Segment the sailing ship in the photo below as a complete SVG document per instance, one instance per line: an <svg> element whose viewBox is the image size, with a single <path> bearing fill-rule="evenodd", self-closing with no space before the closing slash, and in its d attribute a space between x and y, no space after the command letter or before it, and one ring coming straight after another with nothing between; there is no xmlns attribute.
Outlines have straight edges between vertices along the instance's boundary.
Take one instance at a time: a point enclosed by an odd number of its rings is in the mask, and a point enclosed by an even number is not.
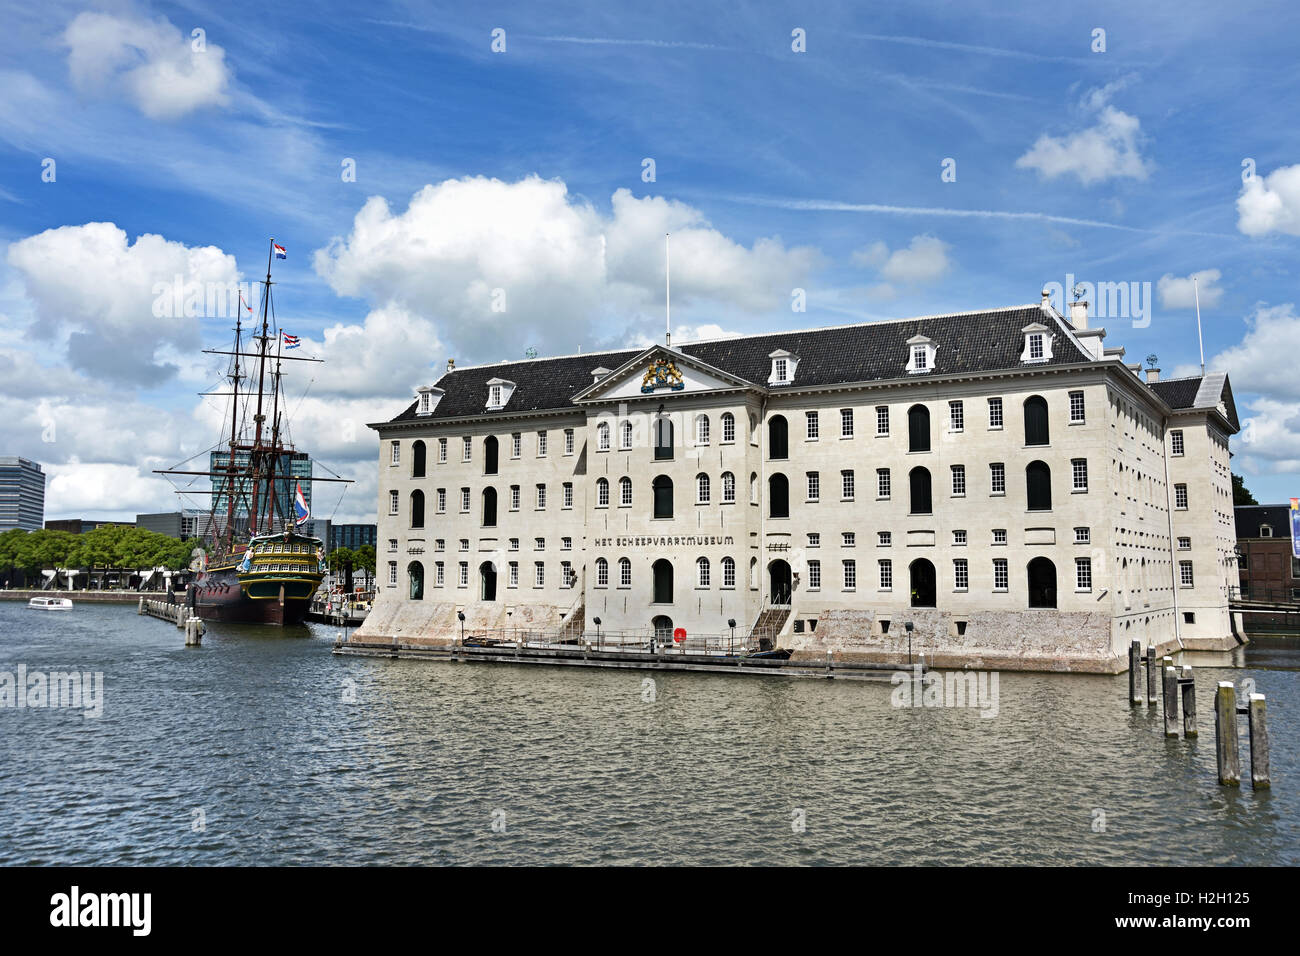
<svg viewBox="0 0 1300 956"><path fill-rule="evenodd" d="M298 340L280 330L273 314L271 267L274 259L287 257L272 238L262 295L260 323L247 336L243 324L245 310L252 313L240 294L232 350L204 350L206 354L229 355L226 375L231 391L202 393L230 398L228 420L217 447L225 445L226 453L214 456L209 471L157 470L165 475L205 476L211 479L212 491L183 488L177 494L207 493L213 496L203 531L204 545L192 554L191 570L196 573L183 599L196 616L206 620L291 625L303 623L327 569L323 541L298 529L312 517L300 484L290 473L290 464L296 451L288 435L282 402L282 362L321 360L282 354L286 340L293 348ZM310 482L350 481L311 475Z"/></svg>

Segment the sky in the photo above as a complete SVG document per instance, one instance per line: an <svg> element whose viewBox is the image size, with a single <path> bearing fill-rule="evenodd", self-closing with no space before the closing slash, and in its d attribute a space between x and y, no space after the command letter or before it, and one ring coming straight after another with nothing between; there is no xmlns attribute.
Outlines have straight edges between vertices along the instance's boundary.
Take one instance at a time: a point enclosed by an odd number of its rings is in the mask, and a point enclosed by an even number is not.
<svg viewBox="0 0 1300 956"><path fill-rule="evenodd" d="M315 517L374 521L378 438L365 424L394 417L454 359L460 365L642 345L663 340L665 233L671 233L673 342L1033 303L1049 287L1058 310L1079 290L1130 363L1154 356L1164 378L1200 374L1194 287L1199 292L1205 365L1230 373L1244 430L1232 439L1233 467L1262 502L1300 495L1300 384L1290 347L1300 339L1295 257L1300 248L1300 140L1291 105L1300 99L1300 11L1288 5L924 3L476 3L20 3L0 2L0 452L39 460L47 471L46 517L118 518L205 504L151 471L203 459L222 429L222 375L234 318L220 292L264 277L269 236L288 251L274 267L276 317L321 364L296 363L285 381L294 443L354 485L316 486Z"/></svg>

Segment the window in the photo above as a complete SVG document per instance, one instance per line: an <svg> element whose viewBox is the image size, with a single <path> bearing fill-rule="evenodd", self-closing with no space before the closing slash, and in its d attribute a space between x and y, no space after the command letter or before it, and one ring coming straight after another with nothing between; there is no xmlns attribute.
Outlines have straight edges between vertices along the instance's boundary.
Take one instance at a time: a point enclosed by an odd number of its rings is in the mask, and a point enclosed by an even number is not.
<svg viewBox="0 0 1300 956"><path fill-rule="evenodd" d="M462 462L468 462L471 460L472 452L472 439L469 435L462 438Z"/></svg>
<svg viewBox="0 0 1300 956"><path fill-rule="evenodd" d="M820 560L812 560L807 562L808 580L808 585L810 590L819 590L821 586L821 564Z"/></svg>
<svg viewBox="0 0 1300 956"><path fill-rule="evenodd" d="M571 562L567 561L561 561L561 579L563 588L572 588L576 581L576 575L572 568Z"/></svg>
<svg viewBox="0 0 1300 956"><path fill-rule="evenodd" d="M609 578L609 570L608 561L604 558L598 558L595 563L596 577L596 587L604 588L608 586Z"/></svg>
<svg viewBox="0 0 1300 956"><path fill-rule="evenodd" d="M1194 586L1193 573L1193 562L1188 560L1179 561L1180 582L1180 586L1189 588Z"/></svg>
<svg viewBox="0 0 1300 956"><path fill-rule="evenodd" d="M1273 537L1273 527L1267 523L1260 526L1259 533L1259 537L1264 538L1269 538Z"/></svg>
<svg viewBox="0 0 1300 956"><path fill-rule="evenodd" d="M518 485L510 485L510 511L519 511L521 502L521 487Z"/></svg>
<svg viewBox="0 0 1300 956"><path fill-rule="evenodd" d="M842 547L855 547L856 543L856 533L851 531L842 532Z"/></svg>
<svg viewBox="0 0 1300 956"><path fill-rule="evenodd" d="M852 438L854 434L854 416L853 409L850 408L840 409L841 425L841 438Z"/></svg>
<svg viewBox="0 0 1300 956"><path fill-rule="evenodd" d="M1187 510L1188 506L1188 493L1186 484L1175 484L1175 508L1178 510Z"/></svg>
<svg viewBox="0 0 1300 956"><path fill-rule="evenodd" d="M1005 494L1006 489L1005 468L1005 463L990 463L990 495L1001 495Z"/></svg>
<svg viewBox="0 0 1300 956"><path fill-rule="evenodd" d="M756 505L758 502L758 477L756 473L751 472L750 481L750 503Z"/></svg>
<svg viewBox="0 0 1300 956"><path fill-rule="evenodd" d="M482 504L481 523L483 527L495 527L497 523L497 494L495 488L485 488L481 494Z"/></svg>
<svg viewBox="0 0 1300 956"><path fill-rule="evenodd" d="M728 412L723 414L721 419L722 425L722 442L730 444L735 442L735 418L732 413Z"/></svg>
<svg viewBox="0 0 1300 956"><path fill-rule="evenodd" d="M633 426L630 421L625 421L621 424L620 431L620 449L627 450L632 448Z"/></svg>
<svg viewBox="0 0 1300 956"><path fill-rule="evenodd" d="M808 548L816 548L820 547L820 533L814 532L810 532L807 536Z"/></svg>
<svg viewBox="0 0 1300 956"><path fill-rule="evenodd" d="M966 492L966 478L964 465L951 465L952 487L952 496L965 496Z"/></svg>
<svg viewBox="0 0 1300 956"><path fill-rule="evenodd" d="M1052 506L1051 493L1051 479L1049 466L1041 461L1033 461L1026 468L1027 510L1032 511L1050 511Z"/></svg>
<svg viewBox="0 0 1300 956"><path fill-rule="evenodd" d="M446 463L448 459L448 440L445 438L440 438L438 442L438 463Z"/></svg>
<svg viewBox="0 0 1300 956"><path fill-rule="evenodd" d="M736 584L736 568L734 559L728 556L723 558L721 562L722 572L722 587L725 589L734 589Z"/></svg>
<svg viewBox="0 0 1300 956"><path fill-rule="evenodd" d="M992 533L994 545L1007 545L1007 533L1006 529L994 529Z"/></svg>
<svg viewBox="0 0 1300 956"><path fill-rule="evenodd" d="M397 568L398 566L396 561L390 561L388 564L388 587L396 587L398 582L397 577Z"/></svg>
<svg viewBox="0 0 1300 956"><path fill-rule="evenodd" d="M390 465L396 465L400 464L400 441L392 441L390 444Z"/></svg>
<svg viewBox="0 0 1300 956"><path fill-rule="evenodd" d="M788 429L787 420L782 415L777 415L770 418L768 424L768 457L772 460L784 460L788 458Z"/></svg>
<svg viewBox="0 0 1300 956"><path fill-rule="evenodd" d="M844 590L856 590L856 561L852 559L847 559L842 561L842 566L843 586Z"/></svg>
<svg viewBox="0 0 1300 956"><path fill-rule="evenodd" d="M512 446L511 447L511 458L516 459L521 458L522 438L521 433L516 432L511 435Z"/></svg>
<svg viewBox="0 0 1300 956"><path fill-rule="evenodd" d="M724 472L722 475L722 503L734 503L736 491L734 474L730 472Z"/></svg>
<svg viewBox="0 0 1300 956"><path fill-rule="evenodd" d="M1071 464L1073 487L1074 492L1086 492L1088 489L1088 482L1087 459L1072 459Z"/></svg>
<svg viewBox="0 0 1300 956"><path fill-rule="evenodd" d="M968 542L968 536L966 530L957 529L952 532L953 536L953 542L954 546L966 546Z"/></svg>
<svg viewBox="0 0 1300 956"><path fill-rule="evenodd" d="M445 551L445 539L439 538L435 540L435 551L440 552Z"/></svg>
<svg viewBox="0 0 1300 956"><path fill-rule="evenodd" d="M701 557L697 559L697 587L702 588L706 588L710 587L710 561L705 557Z"/></svg>
<svg viewBox="0 0 1300 956"><path fill-rule="evenodd" d="M668 417L661 417L655 420L655 437L654 456L655 460L671 460L673 456L673 423Z"/></svg>
<svg viewBox="0 0 1300 956"><path fill-rule="evenodd" d="M538 484L536 487L536 508L543 511L546 507L547 495L547 489L545 484Z"/></svg>
<svg viewBox="0 0 1300 956"><path fill-rule="evenodd" d="M388 539L388 552L396 552L398 549L398 539Z"/></svg>
<svg viewBox="0 0 1300 956"><path fill-rule="evenodd" d="M807 500L814 502L819 500L820 490L819 472L808 472L806 476L807 482Z"/></svg>
<svg viewBox="0 0 1300 956"><path fill-rule="evenodd" d="M1178 537L1177 544L1179 550L1191 550L1191 537Z"/></svg>
<svg viewBox="0 0 1300 956"><path fill-rule="evenodd" d="M806 433L806 440L815 441L819 439L819 413L816 411L809 411L805 413Z"/></svg>
<svg viewBox="0 0 1300 956"><path fill-rule="evenodd" d="M1002 397L988 398L989 429L999 429L1003 427L1003 410Z"/></svg>
<svg viewBox="0 0 1300 956"><path fill-rule="evenodd" d="M419 490L414 490L410 496L410 527L416 529L424 527L424 508L425 504L423 492Z"/></svg>
<svg viewBox="0 0 1300 956"><path fill-rule="evenodd" d="M535 572L534 577L534 586L540 588L545 586L545 563L540 561L534 563Z"/></svg>
<svg viewBox="0 0 1300 956"><path fill-rule="evenodd" d="M597 480L596 485L596 506L601 508L608 507L609 503L609 484L608 480L602 477Z"/></svg>
<svg viewBox="0 0 1300 956"><path fill-rule="evenodd" d="M570 510L573 506L573 484L570 482L564 482L562 485L562 508Z"/></svg>
<svg viewBox="0 0 1300 956"><path fill-rule="evenodd" d="M769 476L769 518L789 518L789 482L784 474L778 473Z"/></svg>
<svg viewBox="0 0 1300 956"><path fill-rule="evenodd" d="M597 445L598 451L608 451L610 448L610 431L608 423L602 422L597 427Z"/></svg>
<svg viewBox="0 0 1300 956"><path fill-rule="evenodd" d="M516 560L508 563L508 587L515 588L519 587L519 564Z"/></svg>
<svg viewBox="0 0 1300 956"><path fill-rule="evenodd" d="M877 427L876 434L879 436L888 436L890 433L890 415L888 406L876 406L876 415Z"/></svg>
<svg viewBox="0 0 1300 956"><path fill-rule="evenodd" d="M1087 527L1074 527L1074 544L1090 544L1090 529Z"/></svg>
<svg viewBox="0 0 1300 956"><path fill-rule="evenodd" d="M953 560L954 570L954 586L955 590L964 591L969 589L968 559L963 558Z"/></svg>
<svg viewBox="0 0 1300 956"><path fill-rule="evenodd" d="M892 560L888 559L878 559L879 587L882 590L892 590Z"/></svg>
<svg viewBox="0 0 1300 956"><path fill-rule="evenodd" d="M389 492L390 502L390 507L389 511L390 515L395 515L399 514L399 508L400 496L398 490L392 490Z"/></svg>
<svg viewBox="0 0 1300 956"><path fill-rule="evenodd" d="M772 377L774 383L784 383L788 381L788 361L784 358L776 358L774 361Z"/></svg>
<svg viewBox="0 0 1300 956"><path fill-rule="evenodd" d="M499 385L492 385L490 388L488 406L491 408L500 408L502 404L502 387Z"/></svg>
<svg viewBox="0 0 1300 956"><path fill-rule="evenodd" d="M1184 434L1182 430L1174 430L1170 432L1171 450L1173 456L1184 456Z"/></svg>
<svg viewBox="0 0 1300 956"><path fill-rule="evenodd" d="M457 539L460 552L468 552L470 547L470 542L468 538Z"/></svg>
<svg viewBox="0 0 1300 956"><path fill-rule="evenodd" d="M1085 401L1084 392L1080 391L1070 391L1069 397L1070 423L1081 423L1085 421Z"/></svg>
<svg viewBox="0 0 1300 956"><path fill-rule="evenodd" d="M671 479L661 474L652 481L653 501L653 518L673 518L673 485Z"/></svg>
<svg viewBox="0 0 1300 956"><path fill-rule="evenodd" d="M629 507L632 505L632 482L629 477L625 476L619 480L620 490L620 506Z"/></svg>
<svg viewBox="0 0 1300 956"><path fill-rule="evenodd" d="M880 531L878 534L878 547L888 547L892 545L892 532L888 531Z"/></svg>
<svg viewBox="0 0 1300 956"><path fill-rule="evenodd" d="M447 498L446 489L440 488L436 490L436 506L437 513L442 514L446 512Z"/></svg>
<svg viewBox="0 0 1300 956"><path fill-rule="evenodd" d="M546 430L537 431L537 457L547 457L547 442L548 436Z"/></svg>
<svg viewBox="0 0 1300 956"><path fill-rule="evenodd" d="M909 440L909 452L930 452L930 423L928 409L923 405L918 404L911 407L908 412Z"/></svg>
<svg viewBox="0 0 1300 956"><path fill-rule="evenodd" d="M1032 396L1024 401L1024 414L1025 446L1049 445L1048 410L1046 400L1039 396Z"/></svg>
<svg viewBox="0 0 1300 956"><path fill-rule="evenodd" d="M929 470L923 467L918 467L911 470L909 474L910 494L910 515L932 514L931 487L931 476Z"/></svg>
<svg viewBox="0 0 1300 956"><path fill-rule="evenodd" d="M441 587L445 585L445 564L441 561L437 561L435 564L435 586Z"/></svg>
<svg viewBox="0 0 1300 956"><path fill-rule="evenodd" d="M520 551L520 539L516 537L509 538L509 551Z"/></svg>
<svg viewBox="0 0 1300 956"><path fill-rule="evenodd" d="M710 419L705 415L699 415L696 420L696 445L708 445L710 442Z"/></svg>
<svg viewBox="0 0 1300 956"><path fill-rule="evenodd" d="M467 487L462 487L460 490L461 494L460 499L460 510L463 514L470 510L471 489Z"/></svg>
<svg viewBox="0 0 1300 956"><path fill-rule="evenodd" d="M1030 360L1041 360L1044 356L1043 334L1039 333L1033 333L1028 336L1028 356Z"/></svg>
<svg viewBox="0 0 1300 956"><path fill-rule="evenodd" d="M1007 591L1009 587L1008 560L1004 558L995 558L993 561L993 586L995 591Z"/></svg>
<svg viewBox="0 0 1300 956"><path fill-rule="evenodd" d="M697 489L697 504L708 504L710 501L711 490L710 483L710 477L706 474L702 473L697 475L696 479Z"/></svg>
<svg viewBox="0 0 1300 956"><path fill-rule="evenodd" d="M631 587L631 564L630 559L624 557L619 559L619 587Z"/></svg>
<svg viewBox="0 0 1300 956"><path fill-rule="evenodd" d="M855 496L855 481L854 470L841 470L842 484L842 500L853 500Z"/></svg>
<svg viewBox="0 0 1300 956"><path fill-rule="evenodd" d="M949 401L950 421L950 430L955 432L964 431L964 405L962 401Z"/></svg>
<svg viewBox="0 0 1300 956"><path fill-rule="evenodd" d="M912 348L912 366L914 370L924 370L928 368L928 352L925 346L921 345L914 345Z"/></svg>
<svg viewBox="0 0 1300 956"><path fill-rule="evenodd" d="M459 562L458 585L460 587L467 587L469 582L469 577L468 562L461 561L463 562Z"/></svg>
<svg viewBox="0 0 1300 956"><path fill-rule="evenodd" d="M1076 591L1092 591L1092 570L1090 558L1075 558L1076 580Z"/></svg>
<svg viewBox="0 0 1300 956"><path fill-rule="evenodd" d="M878 486L877 497L881 499L888 499L891 495L891 473L889 468L879 468L876 473Z"/></svg>

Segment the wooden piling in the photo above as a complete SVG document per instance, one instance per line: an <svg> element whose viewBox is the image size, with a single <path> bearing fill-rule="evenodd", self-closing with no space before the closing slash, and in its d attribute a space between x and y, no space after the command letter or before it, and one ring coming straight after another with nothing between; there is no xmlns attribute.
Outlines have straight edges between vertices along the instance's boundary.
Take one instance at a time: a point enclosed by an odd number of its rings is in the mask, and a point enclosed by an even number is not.
<svg viewBox="0 0 1300 956"><path fill-rule="evenodd" d="M1142 652L1140 640L1133 638L1129 650L1129 689L1131 706L1140 706L1143 702L1141 687L1141 680Z"/></svg>
<svg viewBox="0 0 1300 956"><path fill-rule="evenodd" d="M142 595L139 599L138 609L137 614L142 616L145 612L145 599Z"/></svg>
<svg viewBox="0 0 1300 956"><path fill-rule="evenodd" d="M1264 694L1250 694L1247 707L1247 711L1250 740L1251 766L1251 780L1253 789L1267 789L1271 788L1268 733L1266 726L1266 702Z"/></svg>
<svg viewBox="0 0 1300 956"><path fill-rule="evenodd" d="M1163 670L1163 704L1165 736L1175 738L1179 737L1178 704L1178 678L1176 669L1171 665L1166 665Z"/></svg>
<svg viewBox="0 0 1300 956"><path fill-rule="evenodd" d="M1157 677L1155 649L1153 645L1149 645L1146 650L1147 706L1154 706L1157 699Z"/></svg>
<svg viewBox="0 0 1300 956"><path fill-rule="evenodd" d="M1184 737L1188 738L1197 737L1195 682L1190 665L1184 665L1182 669L1182 676L1179 681L1182 693Z"/></svg>
<svg viewBox="0 0 1300 956"><path fill-rule="evenodd" d="M1237 723L1236 690L1231 681L1218 682L1215 701L1216 755L1219 782L1221 785L1240 786L1240 771Z"/></svg>

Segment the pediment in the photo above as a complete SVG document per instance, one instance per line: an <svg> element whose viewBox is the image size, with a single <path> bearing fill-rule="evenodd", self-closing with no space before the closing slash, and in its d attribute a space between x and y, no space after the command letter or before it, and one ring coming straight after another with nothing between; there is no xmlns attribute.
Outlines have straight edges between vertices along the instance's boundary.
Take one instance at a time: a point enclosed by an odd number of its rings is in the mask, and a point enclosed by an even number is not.
<svg viewBox="0 0 1300 956"><path fill-rule="evenodd" d="M640 398L660 398L743 388L754 388L753 384L666 346L653 346L605 376L591 386L574 396L574 402L621 401Z"/></svg>

